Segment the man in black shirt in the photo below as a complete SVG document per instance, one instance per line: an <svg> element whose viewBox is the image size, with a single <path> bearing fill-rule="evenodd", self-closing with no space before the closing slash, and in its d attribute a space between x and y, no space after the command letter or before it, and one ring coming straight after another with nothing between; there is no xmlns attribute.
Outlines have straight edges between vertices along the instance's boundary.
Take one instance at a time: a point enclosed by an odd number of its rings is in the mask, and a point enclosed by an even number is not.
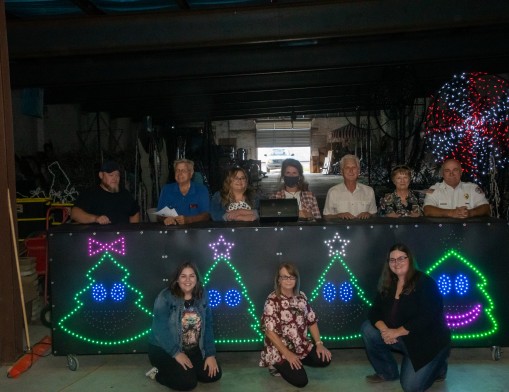
<svg viewBox="0 0 509 392"><path fill-rule="evenodd" d="M82 193L76 201L74 206L71 211L71 219L79 223L86 224L96 223L101 225L108 224L139 223L140 219L139 206L128 191L124 189L120 190L120 167L116 162L110 161L105 161L102 165L98 174L101 182L98 186Z"/></svg>

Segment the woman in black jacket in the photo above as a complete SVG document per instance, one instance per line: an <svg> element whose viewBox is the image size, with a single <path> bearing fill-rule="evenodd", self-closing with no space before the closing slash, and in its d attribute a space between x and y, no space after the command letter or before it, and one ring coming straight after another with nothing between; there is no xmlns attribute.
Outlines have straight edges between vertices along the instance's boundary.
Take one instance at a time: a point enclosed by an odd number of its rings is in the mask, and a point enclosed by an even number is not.
<svg viewBox="0 0 509 392"><path fill-rule="evenodd" d="M369 314L369 320L362 325L362 334L368 357L376 373L365 378L369 382L380 382L394 380L400 378L400 382L405 392L425 391L436 381L444 381L447 370L447 360L450 350L450 333L444 318L442 297L433 279L417 269L415 261L408 247L402 244L395 244L391 248L381 276L377 295ZM404 357L399 372L397 363L390 350L400 351Z"/></svg>

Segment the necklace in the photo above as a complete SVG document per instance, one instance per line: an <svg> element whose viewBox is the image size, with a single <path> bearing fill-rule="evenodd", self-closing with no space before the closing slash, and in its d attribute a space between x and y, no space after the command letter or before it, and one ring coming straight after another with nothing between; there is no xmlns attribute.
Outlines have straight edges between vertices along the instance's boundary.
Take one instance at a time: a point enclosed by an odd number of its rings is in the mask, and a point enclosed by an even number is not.
<svg viewBox="0 0 509 392"><path fill-rule="evenodd" d="M285 194L289 195L292 198L296 199L298 196L300 191L299 190L294 192L290 192L286 190L285 189Z"/></svg>
<svg viewBox="0 0 509 392"><path fill-rule="evenodd" d="M189 308L189 307L193 306L194 300L193 298L189 300L184 300L184 304L185 308Z"/></svg>

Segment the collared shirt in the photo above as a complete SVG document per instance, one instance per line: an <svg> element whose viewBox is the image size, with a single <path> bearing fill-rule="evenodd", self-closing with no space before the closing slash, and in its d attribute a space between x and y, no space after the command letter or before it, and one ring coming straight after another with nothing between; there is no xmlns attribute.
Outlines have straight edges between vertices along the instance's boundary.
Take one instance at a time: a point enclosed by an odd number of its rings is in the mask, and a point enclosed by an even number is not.
<svg viewBox="0 0 509 392"><path fill-rule="evenodd" d="M363 212L368 212L371 214L376 214L377 212L374 190L370 187L363 184L357 183L353 193L347 189L344 183L341 183L330 188L327 195L323 212L324 215L330 215L348 212L355 216L356 216Z"/></svg>
<svg viewBox="0 0 509 392"><path fill-rule="evenodd" d="M476 184L468 182L460 182L456 188L453 188L444 182L439 182L429 188L435 190L431 193L426 194L424 202L424 206L429 205L445 209L454 209L458 207L466 206L469 210L485 204L489 204L482 189Z"/></svg>
<svg viewBox="0 0 509 392"><path fill-rule="evenodd" d="M205 212L209 212L209 195L208 190L204 185L191 182L189 190L186 196L182 194L177 183L166 184L163 188L158 203L157 209L160 210L165 207L174 208L179 215L184 216L195 216Z"/></svg>

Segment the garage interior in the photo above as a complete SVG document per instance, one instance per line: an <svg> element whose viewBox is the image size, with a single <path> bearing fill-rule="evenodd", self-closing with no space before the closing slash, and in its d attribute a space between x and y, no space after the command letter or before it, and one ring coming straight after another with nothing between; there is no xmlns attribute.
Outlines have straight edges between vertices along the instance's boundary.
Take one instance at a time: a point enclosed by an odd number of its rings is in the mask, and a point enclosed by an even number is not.
<svg viewBox="0 0 509 392"><path fill-rule="evenodd" d="M415 186L425 188L437 180L436 162L425 137L427 109L441 87L459 74L481 72L506 80L509 74L509 47L506 36L509 26L509 4L503 0L471 1L332 1L276 0L231 1L167 0L126 2L98 0L22 1L10 0L2 4L1 88L3 96L3 119L1 152L2 188L11 190L11 199L47 195L54 178L43 170L56 161L69 182L61 178L60 203L72 202L75 192L93 185L97 166L104 158L113 158L124 164L127 182L133 184L140 152L156 156L164 147L168 162L181 156L197 160L212 193L220 187L224 169L235 163L252 168L254 186L275 181L263 177L261 147L309 147L309 172L337 176L333 166L346 151L362 157L363 179L382 195L390 185L387 173L394 164L407 163L416 170ZM2 319L0 336L9 342L0 349L0 364L12 361L23 349L11 238L2 235L0 247L5 255L0 264L8 273L0 280L1 302L17 320ZM486 389L463 380L459 372L472 372L485 381L499 371L476 350L475 370L469 358L457 357L459 371L452 378L462 391ZM486 175L479 180L487 192L495 182L498 187L498 211L498 217L508 218L507 171L500 167L495 180ZM158 188L152 183L144 191L133 190L146 210L157 200ZM343 360L349 363L348 354L353 356L353 372L360 380L368 369L363 358L345 352ZM0 213L4 233L10 233L7 198L2 195ZM246 370L247 380L257 371L254 356L245 355L244 360L255 368ZM123 370L139 366L140 359L122 358ZM352 377L352 390L364 387ZM116 360L101 357L103 365ZM60 359L46 358L56 366ZM171 180L172 172L162 182ZM90 360L91 373L95 362Z"/></svg>

